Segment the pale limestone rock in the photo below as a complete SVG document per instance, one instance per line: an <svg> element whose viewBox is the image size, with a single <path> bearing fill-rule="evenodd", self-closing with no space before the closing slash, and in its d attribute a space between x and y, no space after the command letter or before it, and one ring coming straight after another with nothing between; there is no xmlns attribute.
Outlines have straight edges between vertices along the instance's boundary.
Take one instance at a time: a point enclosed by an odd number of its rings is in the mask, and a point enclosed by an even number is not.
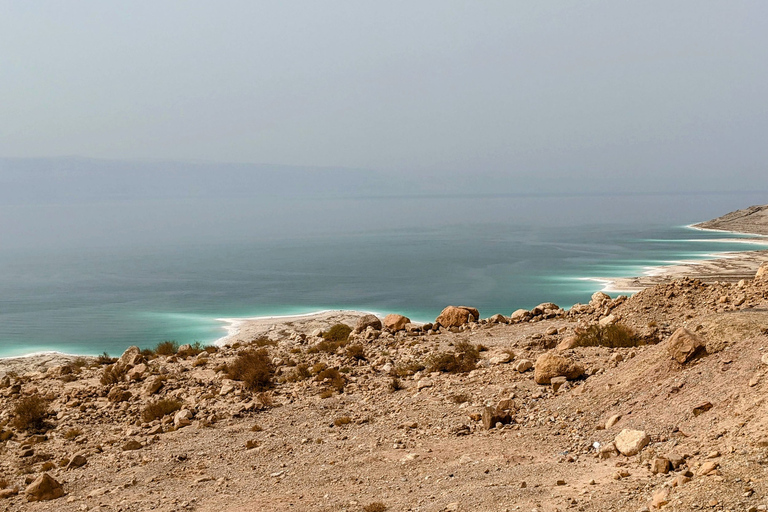
<svg viewBox="0 0 768 512"><path fill-rule="evenodd" d="M622 455L629 456L635 455L641 451L646 446L650 443L650 438L646 432L637 430L623 429L616 437L614 441L616 448Z"/></svg>

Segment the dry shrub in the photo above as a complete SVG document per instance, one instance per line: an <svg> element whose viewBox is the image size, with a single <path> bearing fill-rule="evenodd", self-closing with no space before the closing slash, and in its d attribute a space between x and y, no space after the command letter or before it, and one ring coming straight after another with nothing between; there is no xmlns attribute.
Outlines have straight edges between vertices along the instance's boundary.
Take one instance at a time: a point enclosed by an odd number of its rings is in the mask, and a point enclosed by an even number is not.
<svg viewBox="0 0 768 512"><path fill-rule="evenodd" d="M250 430L253 432L259 432L263 431L263 429L259 424L255 424Z"/></svg>
<svg viewBox="0 0 768 512"><path fill-rule="evenodd" d="M145 423L149 423L157 419L160 419L166 415L177 411L181 409L183 403L177 400L169 399L161 399L147 405L142 412L142 419Z"/></svg>
<svg viewBox="0 0 768 512"><path fill-rule="evenodd" d="M617 323L605 326L594 325L576 334L576 345L584 347L587 346L601 346L613 348L626 347L633 347L644 344L643 340L630 328L622 324Z"/></svg>
<svg viewBox="0 0 768 512"><path fill-rule="evenodd" d="M479 350L465 339L456 343L453 352L443 352L435 354L429 357L427 361L427 371L432 372L465 373L474 370L479 359Z"/></svg>
<svg viewBox="0 0 768 512"><path fill-rule="evenodd" d="M323 338L328 341L337 342L345 342L348 340L349 336L352 331L351 327L345 324L340 323L334 325L327 331L323 334Z"/></svg>
<svg viewBox="0 0 768 512"><path fill-rule="evenodd" d="M385 512L388 508L384 503L380 502L373 502L363 507L363 511L366 512Z"/></svg>
<svg viewBox="0 0 768 512"><path fill-rule="evenodd" d="M350 424L352 420L349 416L344 416L336 418L333 422L335 426L339 427L345 425Z"/></svg>
<svg viewBox="0 0 768 512"><path fill-rule="evenodd" d="M167 356L174 355L177 353L179 346L176 341L165 340L157 344L154 350L154 353L159 356Z"/></svg>
<svg viewBox="0 0 768 512"><path fill-rule="evenodd" d="M56 466L53 462L49 461L47 461L42 465L40 470L41 472L45 472L53 470Z"/></svg>
<svg viewBox="0 0 768 512"><path fill-rule="evenodd" d="M10 425L18 430L27 431L40 431L45 430L47 426L45 421L49 413L49 402L37 394L20 399L16 404L13 411L13 419Z"/></svg>
<svg viewBox="0 0 768 512"><path fill-rule="evenodd" d="M227 366L227 374L229 378L243 382L246 388L255 391L263 391L272 387L275 370L268 353L267 349L259 349L257 350L247 350L240 352L234 361Z"/></svg>
<svg viewBox="0 0 768 512"><path fill-rule="evenodd" d="M101 385L110 386L120 383L124 381L126 376L127 370L124 366L116 364L112 364L105 367L100 378Z"/></svg>
<svg viewBox="0 0 768 512"><path fill-rule="evenodd" d="M354 344L350 345L346 348L346 353L347 357L358 360L366 360L365 351L363 345L359 344Z"/></svg>
<svg viewBox="0 0 768 512"><path fill-rule="evenodd" d="M9 484L9 483L6 478L2 477L0 477L0 489L4 489L8 488Z"/></svg>
<svg viewBox="0 0 768 512"><path fill-rule="evenodd" d="M405 377L409 377L420 371L424 370L426 367L421 363L417 361L413 361L411 362L399 364L390 371L391 376L404 378Z"/></svg>
<svg viewBox="0 0 768 512"><path fill-rule="evenodd" d="M311 378L312 374L307 364L303 363L299 363L286 377L286 382L297 382Z"/></svg>
<svg viewBox="0 0 768 512"><path fill-rule="evenodd" d="M320 395L320 398L324 399L331 398L329 397L333 396L333 390L329 389L324 389L324 390L320 392L319 397Z"/></svg>
<svg viewBox="0 0 768 512"><path fill-rule="evenodd" d="M317 374L315 378L318 382L327 382L329 389L337 391L339 393L343 392L345 385L345 379L337 369L333 368L328 368Z"/></svg>

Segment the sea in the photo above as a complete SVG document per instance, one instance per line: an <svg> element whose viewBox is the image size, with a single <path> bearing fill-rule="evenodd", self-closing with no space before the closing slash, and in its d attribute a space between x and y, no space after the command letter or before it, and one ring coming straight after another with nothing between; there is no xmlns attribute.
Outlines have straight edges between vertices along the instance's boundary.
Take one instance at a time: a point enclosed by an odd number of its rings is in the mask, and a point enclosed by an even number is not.
<svg viewBox="0 0 768 512"><path fill-rule="evenodd" d="M634 276L673 262L710 258L724 252L763 249L765 244L742 235L691 229L685 226L754 204L766 203L764 193L741 192L698 194L517 194L377 196L326 198L167 198L0 204L0 358L51 351L91 355L105 353L118 356L127 346L151 347L162 341L214 343L226 334L224 319L307 314L319 311L352 309L380 314L401 313L416 321L432 321L447 304L477 306L483 316L510 313L548 300L568 309L604 287L606 278Z"/></svg>

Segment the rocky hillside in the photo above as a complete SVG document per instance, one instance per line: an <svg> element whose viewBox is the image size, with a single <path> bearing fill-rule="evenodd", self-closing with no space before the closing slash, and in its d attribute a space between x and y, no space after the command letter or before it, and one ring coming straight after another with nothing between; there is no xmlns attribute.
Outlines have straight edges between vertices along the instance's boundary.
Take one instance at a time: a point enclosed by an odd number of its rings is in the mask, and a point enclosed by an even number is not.
<svg viewBox="0 0 768 512"><path fill-rule="evenodd" d="M705 222L694 225L694 227L743 233L764 235L768 235L768 205L752 206L748 208L732 212L718 218Z"/></svg>
<svg viewBox="0 0 768 512"><path fill-rule="evenodd" d="M312 333L286 327L275 334L221 348L162 345L152 351L128 350L118 359L78 359L40 371L8 373L0 382L0 509L42 511L222 511L514 511L768 510L768 265L753 280L710 284L687 278L653 287L628 298L596 293L590 302L566 311L551 303L488 318L472 307L448 307L433 324L417 325L398 315L382 319L361 315L352 329L337 324Z"/></svg>

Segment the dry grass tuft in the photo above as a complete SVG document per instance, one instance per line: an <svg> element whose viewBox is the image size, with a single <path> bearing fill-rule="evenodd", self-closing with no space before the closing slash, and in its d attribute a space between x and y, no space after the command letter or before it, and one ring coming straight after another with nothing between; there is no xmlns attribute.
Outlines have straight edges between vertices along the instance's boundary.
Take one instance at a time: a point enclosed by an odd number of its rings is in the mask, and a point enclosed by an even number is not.
<svg viewBox="0 0 768 512"><path fill-rule="evenodd" d="M79 429L77 428L76 428L68 430L64 435L65 440L73 440L84 433Z"/></svg>
<svg viewBox="0 0 768 512"><path fill-rule="evenodd" d="M334 425L338 427L349 424L352 422L351 418L348 416L343 416L335 419L333 423L334 423Z"/></svg>
<svg viewBox="0 0 768 512"><path fill-rule="evenodd" d="M384 503L380 502L373 502L363 507L363 512L385 512L388 508Z"/></svg>

